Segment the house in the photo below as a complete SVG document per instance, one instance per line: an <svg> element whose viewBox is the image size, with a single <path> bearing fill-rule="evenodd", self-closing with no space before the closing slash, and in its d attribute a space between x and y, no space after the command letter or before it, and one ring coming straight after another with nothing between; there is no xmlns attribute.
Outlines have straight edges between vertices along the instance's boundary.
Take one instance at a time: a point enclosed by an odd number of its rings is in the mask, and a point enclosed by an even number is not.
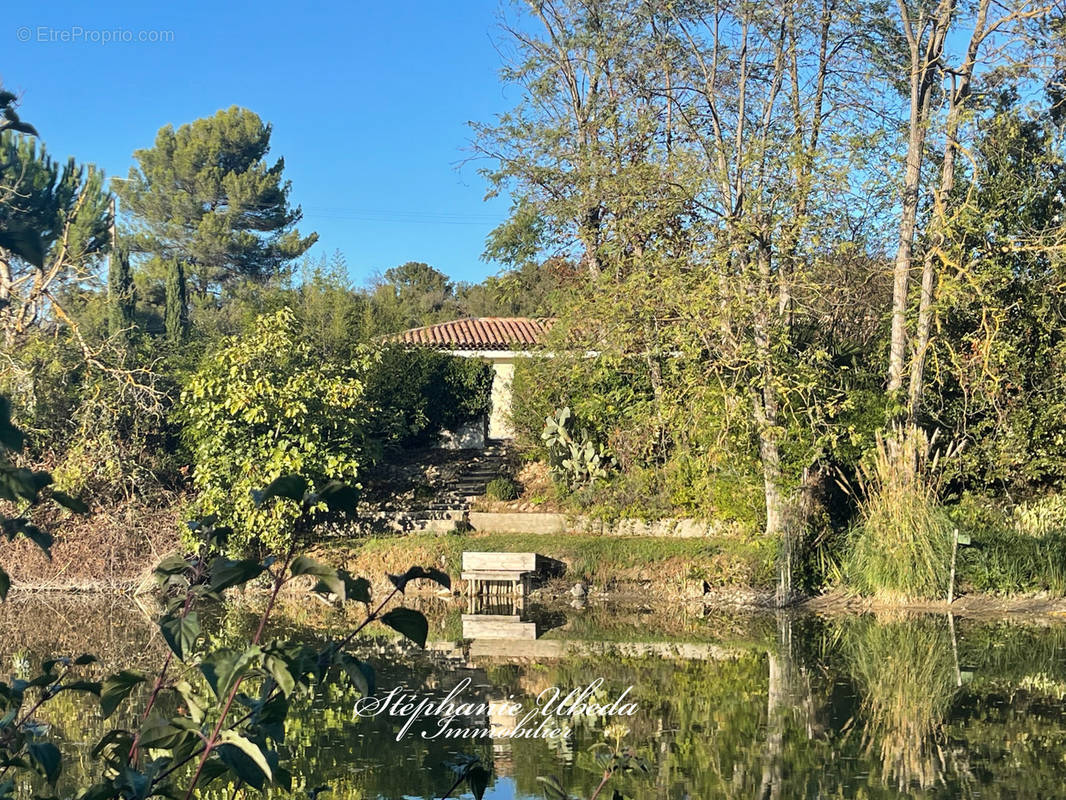
<svg viewBox="0 0 1066 800"><path fill-rule="evenodd" d="M541 348L554 320L519 317L471 317L407 330L392 337L394 341L413 346L428 346L456 356L482 358L492 365L494 375L491 393L491 406L487 424L487 437L491 440L511 439L514 435L511 423L511 385L513 380L515 359L534 354ZM477 443L477 431L453 432L463 443L454 446L484 446L485 424L481 423L481 444Z"/></svg>

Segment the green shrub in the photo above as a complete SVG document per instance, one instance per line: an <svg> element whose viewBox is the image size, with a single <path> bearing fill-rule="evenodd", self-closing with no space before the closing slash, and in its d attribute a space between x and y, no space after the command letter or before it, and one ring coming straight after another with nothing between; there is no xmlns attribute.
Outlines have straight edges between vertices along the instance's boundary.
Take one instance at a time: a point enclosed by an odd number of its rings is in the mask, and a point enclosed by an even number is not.
<svg viewBox="0 0 1066 800"><path fill-rule="evenodd" d="M546 456L542 434L545 419L561 407L568 406L596 441L608 443L614 438L635 440L636 450L645 450L657 437L647 433L648 423L657 419L650 406L653 396L645 363L639 359L603 353L593 359L570 353L558 352L554 358L529 358L516 360L512 388L511 420L518 446L533 456ZM628 468L628 461L621 466Z"/></svg>
<svg viewBox="0 0 1066 800"><path fill-rule="evenodd" d="M957 583L961 591L998 595L1045 593L1066 597L1066 532L1055 522L1059 504L1054 496L1018 506L1009 511L992 498L966 492L949 511L953 525L970 538L971 546L960 547L958 554Z"/></svg>
<svg viewBox="0 0 1066 800"><path fill-rule="evenodd" d="M951 550L951 521L938 501L935 457L930 462L931 441L920 428L897 427L888 437L878 435L876 446L859 470L859 482L862 495L859 521L851 533L842 567L845 580L860 593L898 600L938 598L946 595Z"/></svg>
<svg viewBox="0 0 1066 800"><path fill-rule="evenodd" d="M512 478L501 476L490 481L486 487L486 496L491 500L504 502L516 500L520 495L520 487Z"/></svg>
<svg viewBox="0 0 1066 800"><path fill-rule="evenodd" d="M1066 596L1066 535L1050 534L1045 537L1036 537L1007 530L986 530L971 536L972 546L960 548L958 558L958 581L963 590L996 595L1025 594L1044 592L1057 596Z"/></svg>
<svg viewBox="0 0 1066 800"><path fill-rule="evenodd" d="M452 430L489 412L493 371L490 365L479 359L453 356L424 347L410 348L390 345L383 348L380 359L368 374L366 394L368 401L380 410L373 423L374 436L383 442L403 446L425 445L434 442L442 430Z"/></svg>
<svg viewBox="0 0 1066 800"><path fill-rule="evenodd" d="M1066 495L1060 494L1055 494L1021 504L1013 509L1012 520L1014 529L1019 533L1031 536L1044 536L1053 532L1066 532Z"/></svg>
<svg viewBox="0 0 1066 800"><path fill-rule="evenodd" d="M291 504L276 504L265 510L257 509L250 494L283 474L298 473L316 485L331 479L354 483L362 467L376 455L367 433L374 409L365 396L365 382L375 358L363 348L353 360L335 364L315 355L310 345L300 337L293 313L287 309L259 318L250 336L229 338L218 351L205 358L181 395L182 434L195 461L194 482L199 492L196 510L202 515L217 515L222 522L235 528L230 547L236 551L257 547L280 550L296 512Z"/></svg>
<svg viewBox="0 0 1066 800"><path fill-rule="evenodd" d="M65 330L54 334L33 333L21 347L11 353L6 369L0 370L0 391L11 394L17 409L17 421L29 434L27 456L35 462L50 465L57 484L73 494L90 493L101 503L149 497L181 480L178 471L181 463L175 452L176 429L167 418L172 395L176 393L173 375L160 368L125 370L123 364L152 360L152 353L138 342L123 350L102 345L90 365L76 341Z"/></svg>

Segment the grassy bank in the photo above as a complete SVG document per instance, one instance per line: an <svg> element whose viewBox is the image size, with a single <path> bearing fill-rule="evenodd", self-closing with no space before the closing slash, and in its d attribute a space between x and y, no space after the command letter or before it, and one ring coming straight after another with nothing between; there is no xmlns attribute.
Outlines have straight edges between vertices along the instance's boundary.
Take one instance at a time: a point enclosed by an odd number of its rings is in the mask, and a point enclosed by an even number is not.
<svg viewBox="0 0 1066 800"><path fill-rule="evenodd" d="M140 503L108 508L95 508L90 515L77 515L58 509L44 509L37 515L36 524L54 537L50 558L29 540L22 538L0 542L0 563L9 574L15 587L25 591L132 591L141 584L161 558L179 547L179 521L183 516L183 499L178 497L161 502L155 508Z"/></svg>
<svg viewBox="0 0 1066 800"><path fill-rule="evenodd" d="M735 537L674 539L658 537L613 537L579 534L552 535L472 532L464 534L416 534L333 542L320 548L320 558L331 563L342 563L354 574L372 576L401 571L414 564L439 566L456 578L460 570L463 551L496 552L534 552L564 562L567 581L585 580L594 589L616 590L644 585L676 591L691 591L705 582L711 588L732 587L763 591L773 588L775 545L763 539L744 539Z"/></svg>

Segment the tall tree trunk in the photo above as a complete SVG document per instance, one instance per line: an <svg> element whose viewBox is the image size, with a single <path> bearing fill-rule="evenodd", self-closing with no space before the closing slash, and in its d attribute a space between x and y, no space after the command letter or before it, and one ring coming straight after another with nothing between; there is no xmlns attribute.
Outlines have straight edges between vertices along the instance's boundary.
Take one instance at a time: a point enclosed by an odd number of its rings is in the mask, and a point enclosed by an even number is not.
<svg viewBox="0 0 1066 800"><path fill-rule="evenodd" d="M774 374L771 342L773 322L771 315L771 306L775 288L773 281L770 244L767 237L762 237L757 241L756 254L760 303L755 315L754 336L760 387L753 399L754 421L758 430L760 462L762 466L766 520L764 532L767 537L780 542L779 573L776 601L779 606L787 605L792 596L793 544L786 514L787 501L781 489L781 463L777 429L779 422L779 406L774 385Z"/></svg>
<svg viewBox="0 0 1066 800"><path fill-rule="evenodd" d="M768 665L766 742L763 757L763 768L760 785L757 796L758 800L777 800L783 797L785 773L785 730L788 715L796 706L793 688L795 668L793 664L791 618L785 614L777 614L778 640L775 646L771 646L767 652Z"/></svg>
<svg viewBox="0 0 1066 800"><path fill-rule="evenodd" d="M910 55L910 97L908 138L896 255L894 263L891 332L887 389L894 396L902 389L906 369L907 335L906 316L909 292L909 282L913 266L913 251L917 221L917 212L920 196L921 172L934 80L943 51L944 42L955 8L954 0L940 0L926 40L921 41L926 23L923 18L913 22L903 0L897 0L902 24Z"/></svg>
<svg viewBox="0 0 1066 800"><path fill-rule="evenodd" d="M14 337L13 321L10 307L12 291L12 275L9 256L6 251L0 250L0 321L2 321L4 345L7 349L13 345Z"/></svg>
<svg viewBox="0 0 1066 800"><path fill-rule="evenodd" d="M922 280L908 394L908 414L910 421L914 422L919 411L926 359L930 336L934 295L937 277L937 261L942 261L947 231L946 206L954 186L956 156L958 151L958 135L964 103L970 92L973 73L980 46L986 34L986 21L990 0L980 0L972 34L967 50L965 62L957 73L953 73L954 84L950 93L944 150L939 189L934 194L934 206L930 229L930 239L923 261Z"/></svg>

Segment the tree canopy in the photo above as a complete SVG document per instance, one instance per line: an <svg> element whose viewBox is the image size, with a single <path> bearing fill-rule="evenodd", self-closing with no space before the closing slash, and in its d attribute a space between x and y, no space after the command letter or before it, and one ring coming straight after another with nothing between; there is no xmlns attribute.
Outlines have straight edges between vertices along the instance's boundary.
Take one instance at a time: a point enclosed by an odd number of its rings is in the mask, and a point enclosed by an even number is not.
<svg viewBox="0 0 1066 800"><path fill-rule="evenodd" d="M284 158L268 164L266 157L270 148L271 126L251 111L234 106L175 129L169 124L160 130L152 147L135 151L136 166L131 168L127 180L115 182L115 191L133 220L134 249L163 260L180 259L195 290L203 293L240 277L262 280L280 274L292 260L306 252L317 239L316 233L303 237L295 227L302 217L301 208L289 204L290 183L283 178Z"/></svg>

